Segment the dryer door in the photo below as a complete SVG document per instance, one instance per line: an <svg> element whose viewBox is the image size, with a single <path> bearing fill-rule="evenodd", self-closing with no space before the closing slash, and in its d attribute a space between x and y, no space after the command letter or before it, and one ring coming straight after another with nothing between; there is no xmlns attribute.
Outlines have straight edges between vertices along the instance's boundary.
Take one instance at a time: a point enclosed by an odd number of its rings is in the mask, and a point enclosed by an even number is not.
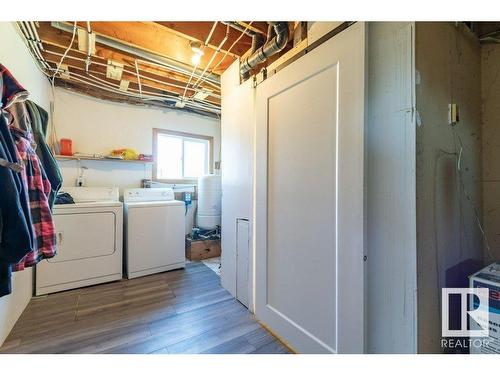
<svg viewBox="0 0 500 375"><path fill-rule="evenodd" d="M110 255L116 251L116 237L115 233L116 229L116 216L114 212L86 212L82 213L64 213L54 215L54 221L56 229L57 243L58 252L56 257L48 260L51 263L58 263Z"/></svg>

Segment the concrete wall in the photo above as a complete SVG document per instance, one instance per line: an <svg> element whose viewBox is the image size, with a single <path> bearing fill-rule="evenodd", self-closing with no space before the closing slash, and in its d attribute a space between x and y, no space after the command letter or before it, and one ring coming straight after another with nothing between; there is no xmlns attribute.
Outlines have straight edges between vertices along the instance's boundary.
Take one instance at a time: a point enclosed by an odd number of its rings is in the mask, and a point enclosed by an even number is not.
<svg viewBox="0 0 500 375"><path fill-rule="evenodd" d="M220 124L219 120L198 115L188 114L180 111L146 108L104 101L78 94L62 89L56 89L55 116L56 129L58 138L70 138L73 142L73 152L108 154L112 149L125 148L132 148L141 153L152 153L153 128L158 128L210 136L214 137L214 161L220 161ZM121 188L134 187L140 187L141 179L152 178L152 166L139 164L129 163L93 161L82 161L81 165L90 168L84 172L88 186L117 186ZM65 186L73 186L79 173L76 161L60 161Z"/></svg>
<svg viewBox="0 0 500 375"><path fill-rule="evenodd" d="M480 210L482 202L482 195L480 183L482 171L481 150L481 126L480 47L477 38L462 26L451 22L417 22L416 27L416 68L420 77L416 82L417 108L422 122L417 128L417 170L416 174L417 212L418 351L422 353L441 353L441 287L467 286L467 276L478 268L483 260L482 247L482 237L476 223L473 204ZM460 110L460 122L454 127L448 125L448 103L458 103ZM462 178L456 170L461 146L462 154L460 160ZM470 197L472 204L467 200L464 188Z"/></svg>
<svg viewBox="0 0 500 375"><path fill-rule="evenodd" d="M481 62L482 96L482 119L483 123L482 134L483 158L483 218L486 234L491 250L488 254L485 246L485 257L488 262L500 259L500 146L500 113L499 109L500 99L500 44L484 44L481 49L481 54L482 58Z"/></svg>
<svg viewBox="0 0 500 375"><path fill-rule="evenodd" d="M9 22L0 22L0 61L30 93L30 99L32 100L47 110L49 109L49 84L44 75L40 72L18 33L14 24ZM32 295L33 283L33 273L31 267L25 271L14 273L13 280L13 294L0 298L0 345L2 344L29 301Z"/></svg>
<svg viewBox="0 0 500 375"><path fill-rule="evenodd" d="M370 353L416 353L416 285L415 176L415 119L412 110L414 106L413 63L413 37L414 25L410 22L369 22L368 37L368 112L366 135L366 220L367 234L366 243L368 258L366 265L366 287L367 315L366 319L367 341L366 351Z"/></svg>

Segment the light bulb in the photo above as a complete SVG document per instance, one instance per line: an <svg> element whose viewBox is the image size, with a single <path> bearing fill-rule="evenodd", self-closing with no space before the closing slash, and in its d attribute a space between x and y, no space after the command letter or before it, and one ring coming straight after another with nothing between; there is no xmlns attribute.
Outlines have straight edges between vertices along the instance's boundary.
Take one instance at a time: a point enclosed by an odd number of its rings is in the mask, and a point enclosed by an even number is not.
<svg viewBox="0 0 500 375"><path fill-rule="evenodd" d="M201 55L198 53L194 53L191 59L191 60L193 64L194 65L198 65L200 63L201 59Z"/></svg>

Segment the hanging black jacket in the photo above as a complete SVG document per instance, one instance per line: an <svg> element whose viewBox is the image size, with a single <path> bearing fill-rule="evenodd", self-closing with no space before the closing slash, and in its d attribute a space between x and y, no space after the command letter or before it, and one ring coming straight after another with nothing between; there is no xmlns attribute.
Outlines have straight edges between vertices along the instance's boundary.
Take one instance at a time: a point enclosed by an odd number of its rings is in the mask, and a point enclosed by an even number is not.
<svg viewBox="0 0 500 375"><path fill-rule="evenodd" d="M33 250L34 243L31 220L29 209L27 196L27 192L24 188L20 178L19 173L7 166L0 166L0 190L1 194L0 203L0 297L11 293L11 264L17 263L29 252ZM11 136L4 116L0 114L0 158L11 163L17 163L17 158L15 157L14 142Z"/></svg>
<svg viewBox="0 0 500 375"><path fill-rule="evenodd" d="M26 100L26 105L31 122L31 129L37 146L36 151L38 157L44 169L51 186L51 192L49 198L49 204L52 209L57 194L61 187L63 182L61 172L56 160L52 152L46 142L46 135L48 123L48 113L42 108L30 100Z"/></svg>
<svg viewBox="0 0 500 375"><path fill-rule="evenodd" d="M26 99L28 93L17 81L4 66L0 63L0 193L0 297L11 293L11 264L16 264L27 254L35 249L35 239L30 211L27 187L23 182L19 173L19 169L24 167L18 162L16 147L8 126L4 110L11 106L17 101Z"/></svg>

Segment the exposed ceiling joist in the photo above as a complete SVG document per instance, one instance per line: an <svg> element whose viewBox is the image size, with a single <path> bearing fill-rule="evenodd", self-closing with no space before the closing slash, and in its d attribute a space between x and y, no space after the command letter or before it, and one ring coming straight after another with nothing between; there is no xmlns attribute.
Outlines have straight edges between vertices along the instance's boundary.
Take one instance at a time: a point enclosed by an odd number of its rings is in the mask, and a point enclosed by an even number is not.
<svg viewBox="0 0 500 375"><path fill-rule="evenodd" d="M220 76L237 58L246 54L251 46L252 33L267 34L267 22L231 21L231 28L221 21L215 22L97 22L76 22L78 37L73 39L74 22L37 22L35 29L39 34L34 36L38 44L26 43L49 77L53 75L58 65L65 67L57 73L56 84L98 97L131 103L142 102L172 108L180 102L188 109L210 115L220 112ZM193 49L194 41L201 50L199 63L195 62ZM24 37L30 41L33 37L22 30L23 22L18 22Z"/></svg>
<svg viewBox="0 0 500 375"><path fill-rule="evenodd" d="M54 29L49 26L41 26L39 32L44 44L46 52L50 54L52 52L62 54L71 41L71 36L66 33L61 32ZM134 69L136 57L133 55L113 50L97 43L96 46L96 54L91 58L105 64L110 60L116 61L123 64L130 69ZM173 83L183 86L187 83L189 76L170 71L166 69L139 61L141 71L153 74L162 77ZM67 60L71 61L73 57L84 58L86 54L78 50L75 43L72 50L68 54ZM212 88L215 87L207 81L206 84Z"/></svg>
<svg viewBox="0 0 500 375"><path fill-rule="evenodd" d="M189 39L174 32L155 22L91 22L92 31L99 35L108 37L141 49L176 61L185 65L190 70L193 66L191 60L193 52L189 44ZM207 47L208 51L202 56L199 65L199 69L204 69L209 61L211 53L218 47L211 41ZM216 74L222 73L235 59L235 55L228 54ZM84 27L84 23L79 22L79 26ZM208 32L203 38L203 43L208 35ZM225 46L229 46L228 42Z"/></svg>
<svg viewBox="0 0 500 375"><path fill-rule="evenodd" d="M189 39L199 41L203 43L213 25L213 22L177 22L157 21L155 22L168 30ZM230 55L240 57L245 54L251 46L251 38L245 34L240 40L231 50ZM213 49L216 49L217 47L224 38L226 33L226 26L219 21L211 39L210 44ZM228 47L230 46L240 37L241 33L237 30L230 28L228 38L224 48L221 49L222 54L226 52Z"/></svg>

